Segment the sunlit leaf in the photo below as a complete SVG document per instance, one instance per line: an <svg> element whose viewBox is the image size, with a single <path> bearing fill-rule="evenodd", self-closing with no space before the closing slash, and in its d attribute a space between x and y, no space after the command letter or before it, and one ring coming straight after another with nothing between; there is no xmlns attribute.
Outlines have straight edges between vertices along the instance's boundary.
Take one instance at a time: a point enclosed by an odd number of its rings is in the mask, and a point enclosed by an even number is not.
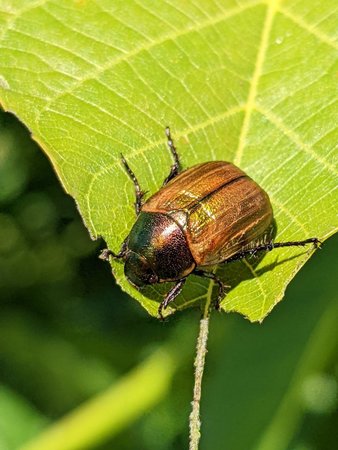
<svg viewBox="0 0 338 450"><path fill-rule="evenodd" d="M144 190L151 194L160 187L170 168L171 158L165 143L164 127L170 125L185 168L204 160L232 160L257 181L269 193L275 212L278 241L295 240L316 236L325 241L338 228L335 212L337 118L336 99L337 48L333 1L253 1L193 2L109 1L0 1L0 99L5 110L12 111L25 123L50 159L66 191L73 196L91 236L103 237L111 249L117 251L134 222L134 189L120 162L121 151L135 172ZM261 320L283 296L286 286L312 253L303 249L291 248L272 252L258 262L250 260L222 268L220 272L232 289L222 304L223 309L239 311L251 320ZM213 290L207 281L191 277L177 303L178 308L204 303ZM124 277L122 264L114 263L114 272L119 284L155 316L162 289L148 290L144 296L131 287Z"/></svg>

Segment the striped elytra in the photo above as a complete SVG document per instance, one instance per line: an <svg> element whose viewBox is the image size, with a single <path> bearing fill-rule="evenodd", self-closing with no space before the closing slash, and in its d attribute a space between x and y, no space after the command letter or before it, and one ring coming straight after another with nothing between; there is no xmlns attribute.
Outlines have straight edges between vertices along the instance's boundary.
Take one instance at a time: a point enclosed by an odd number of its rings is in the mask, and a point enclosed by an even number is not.
<svg viewBox="0 0 338 450"><path fill-rule="evenodd" d="M250 247L261 241L265 234L269 232L273 217L272 207L268 196L262 188L241 170L231 163L220 161L199 164L183 171L151 197L142 207L142 211L153 213L163 213L173 218L184 231L189 249L197 266L206 266L221 263L235 254L240 250Z"/></svg>

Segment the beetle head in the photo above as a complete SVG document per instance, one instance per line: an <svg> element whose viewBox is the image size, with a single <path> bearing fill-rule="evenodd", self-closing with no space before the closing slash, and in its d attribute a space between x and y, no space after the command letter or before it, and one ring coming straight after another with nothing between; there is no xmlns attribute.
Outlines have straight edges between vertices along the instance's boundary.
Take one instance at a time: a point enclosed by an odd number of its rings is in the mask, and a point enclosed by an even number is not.
<svg viewBox="0 0 338 450"><path fill-rule="evenodd" d="M151 284L158 283L159 277L156 275L146 259L133 251L129 251L126 257L124 268L124 272L126 277L131 284L138 288Z"/></svg>

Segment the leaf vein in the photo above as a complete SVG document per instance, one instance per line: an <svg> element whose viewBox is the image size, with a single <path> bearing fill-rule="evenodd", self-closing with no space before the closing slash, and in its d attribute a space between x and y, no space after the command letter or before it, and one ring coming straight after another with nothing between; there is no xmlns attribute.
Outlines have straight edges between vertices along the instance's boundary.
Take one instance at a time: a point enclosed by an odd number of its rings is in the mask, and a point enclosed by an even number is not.
<svg viewBox="0 0 338 450"><path fill-rule="evenodd" d="M303 142L300 138L297 133L290 129L282 120L282 119L270 111L267 110L261 106L255 106L256 111L264 116L278 129L294 143L301 149L310 156L322 166L323 166L330 172L336 176L337 172L334 166L328 162L323 158L316 153L310 145Z"/></svg>
<svg viewBox="0 0 338 450"><path fill-rule="evenodd" d="M324 43L332 47L338 51L338 44L332 38L321 31L312 25L308 24L304 19L297 15L293 12L289 12L286 8L280 8L279 11L286 17L306 31L313 35L319 40Z"/></svg>
<svg viewBox="0 0 338 450"><path fill-rule="evenodd" d="M240 165L243 154L250 125L251 116L253 111L257 94L259 80L261 76L269 39L271 33L273 21L278 7L279 0L271 0L267 8L265 20L262 31L261 38L257 54L257 57L250 85L249 90L246 108L239 139L234 161L236 165Z"/></svg>
<svg viewBox="0 0 338 450"><path fill-rule="evenodd" d="M216 16L211 20L204 21L197 26L196 25L190 26L184 29L174 33L169 33L156 40L151 41L147 44L144 44L128 52L128 54L117 57L112 61L110 61L103 65L98 69L90 72L80 80L76 82L68 89L50 99L46 102L45 109L46 109L59 98L74 91L86 81L96 78L102 73L113 68L117 65L138 55L143 51L149 51L153 48L162 44L168 41L173 41L179 37L212 26L217 23L224 21L246 10L255 7L263 2L260 0L253 0L243 7L242 5L231 9L224 13Z"/></svg>
<svg viewBox="0 0 338 450"><path fill-rule="evenodd" d="M257 274L255 270L251 264L246 260L248 259L243 259L242 261L247 267L251 273L253 275L259 289L263 297L260 316L263 316L267 299L267 295L265 290L264 290L262 282L260 278Z"/></svg>

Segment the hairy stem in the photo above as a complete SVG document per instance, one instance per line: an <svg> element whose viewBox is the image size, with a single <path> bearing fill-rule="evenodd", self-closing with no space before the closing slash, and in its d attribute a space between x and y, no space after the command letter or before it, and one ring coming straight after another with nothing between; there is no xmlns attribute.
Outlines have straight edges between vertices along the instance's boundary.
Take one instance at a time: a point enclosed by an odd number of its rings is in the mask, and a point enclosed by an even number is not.
<svg viewBox="0 0 338 450"><path fill-rule="evenodd" d="M201 434L200 429L201 425L200 414L200 406L202 382L203 373L204 371L205 359L207 351L207 344L209 325L209 315L206 308L204 315L200 321L200 329L198 339L197 341L196 356L194 364L195 368L195 380L193 393L192 410L189 418L190 436L189 450L198 450L199 443Z"/></svg>

